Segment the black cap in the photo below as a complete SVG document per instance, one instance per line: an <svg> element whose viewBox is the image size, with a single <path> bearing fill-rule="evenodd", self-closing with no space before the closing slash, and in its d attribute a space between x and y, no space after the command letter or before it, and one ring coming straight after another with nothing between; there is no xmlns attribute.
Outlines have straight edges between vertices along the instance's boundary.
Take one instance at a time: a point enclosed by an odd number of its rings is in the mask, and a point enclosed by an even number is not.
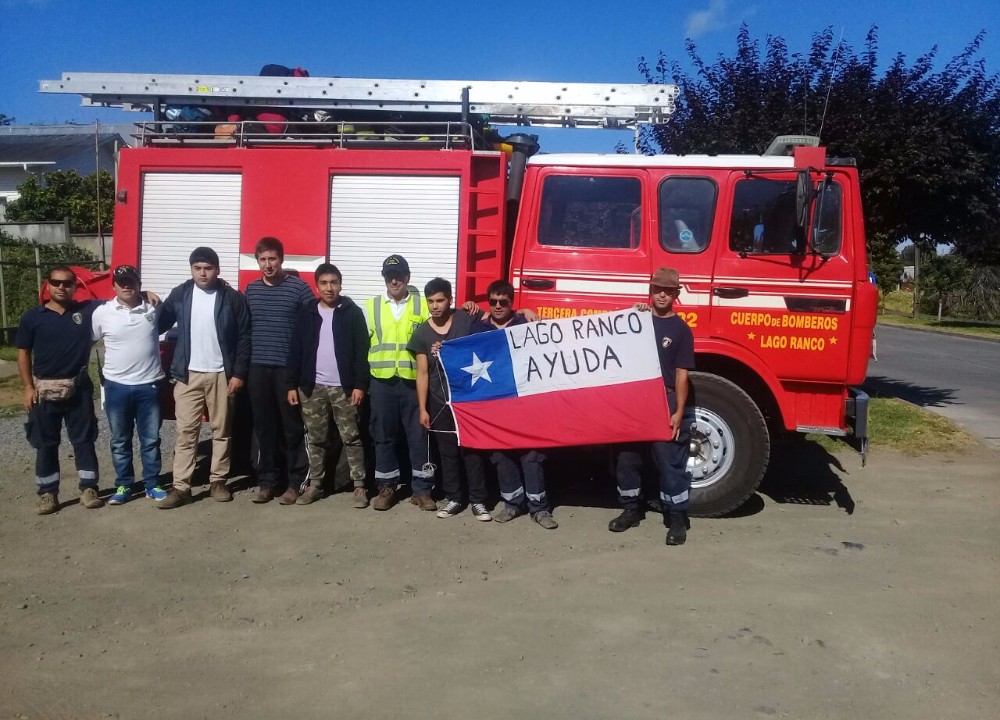
<svg viewBox="0 0 1000 720"><path fill-rule="evenodd" d="M140 284L141 280L137 269L131 265L124 264L116 267L113 273L113 281L116 282L120 285L122 285L124 281L133 281L137 284Z"/></svg>
<svg viewBox="0 0 1000 720"><path fill-rule="evenodd" d="M382 267L382 274L384 278L387 274L394 273L408 275L410 271L407 261L401 255L393 254L386 258Z"/></svg>
<svg viewBox="0 0 1000 720"><path fill-rule="evenodd" d="M191 265L198 263L206 263L218 268L219 266L219 258L217 254L211 247L198 247L191 253L189 263Z"/></svg>

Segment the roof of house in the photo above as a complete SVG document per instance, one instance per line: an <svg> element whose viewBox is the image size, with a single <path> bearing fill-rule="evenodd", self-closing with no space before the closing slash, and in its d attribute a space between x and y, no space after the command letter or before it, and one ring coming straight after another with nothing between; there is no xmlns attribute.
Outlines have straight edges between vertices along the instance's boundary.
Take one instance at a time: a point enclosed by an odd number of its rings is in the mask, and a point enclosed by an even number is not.
<svg viewBox="0 0 1000 720"><path fill-rule="evenodd" d="M53 163L86 152L94 152L96 137L92 134L72 134L0 135L0 163ZM97 144L104 145L116 141L121 145L126 145L125 141L118 133L102 133L97 136Z"/></svg>

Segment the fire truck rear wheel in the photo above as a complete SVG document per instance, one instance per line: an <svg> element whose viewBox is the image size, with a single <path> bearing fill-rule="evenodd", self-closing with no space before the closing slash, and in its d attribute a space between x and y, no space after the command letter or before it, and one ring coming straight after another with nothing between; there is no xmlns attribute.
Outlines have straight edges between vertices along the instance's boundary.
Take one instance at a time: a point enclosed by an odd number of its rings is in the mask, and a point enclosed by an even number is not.
<svg viewBox="0 0 1000 720"><path fill-rule="evenodd" d="M692 372L689 405L685 418L685 425L691 428L691 453L687 465L692 480L691 515L703 517L717 517L737 509L755 492L763 477L769 458L769 433L761 411L748 394L731 381L712 374Z"/></svg>

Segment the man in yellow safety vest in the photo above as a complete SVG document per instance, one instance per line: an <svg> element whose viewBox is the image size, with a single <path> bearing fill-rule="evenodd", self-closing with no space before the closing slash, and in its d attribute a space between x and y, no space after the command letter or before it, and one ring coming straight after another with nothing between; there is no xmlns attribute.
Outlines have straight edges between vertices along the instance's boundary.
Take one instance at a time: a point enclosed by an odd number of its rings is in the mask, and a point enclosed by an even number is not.
<svg viewBox="0 0 1000 720"><path fill-rule="evenodd" d="M406 349L415 328L429 317L427 307L416 288L409 286L410 274L408 263L401 255L393 254L384 260L382 270L386 291L368 299L364 305L371 343L369 353L372 381L370 389L372 433L375 447L375 478L379 493L372 504L375 510L389 510L396 502L396 491L400 478L398 454L400 436L405 435L411 466L411 502L424 510L437 510L431 495L433 484L433 469L426 469L428 448L426 432L419 422L419 408L416 390L416 362L414 356Z"/></svg>

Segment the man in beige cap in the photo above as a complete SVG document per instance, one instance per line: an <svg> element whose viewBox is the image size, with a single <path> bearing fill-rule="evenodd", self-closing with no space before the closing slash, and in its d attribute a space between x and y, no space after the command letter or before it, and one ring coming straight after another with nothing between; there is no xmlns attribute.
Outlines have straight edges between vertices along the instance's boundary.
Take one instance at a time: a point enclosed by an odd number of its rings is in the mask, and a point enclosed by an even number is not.
<svg viewBox="0 0 1000 720"><path fill-rule="evenodd" d="M680 280L678 272L671 268L660 267L653 273L650 282L650 305L661 370L668 397L672 435L672 441L655 441L647 444L658 471L661 506L668 529L666 545L684 544L689 523L687 514L690 491L690 479L686 469L689 450L688 432L682 421L689 390L688 371L694 368L694 347L692 330L673 310L673 305L680 293ZM644 448L639 444L623 445L617 454L616 471L619 499L624 511L609 523L609 530L618 533L637 526L643 517L641 507L641 470Z"/></svg>

